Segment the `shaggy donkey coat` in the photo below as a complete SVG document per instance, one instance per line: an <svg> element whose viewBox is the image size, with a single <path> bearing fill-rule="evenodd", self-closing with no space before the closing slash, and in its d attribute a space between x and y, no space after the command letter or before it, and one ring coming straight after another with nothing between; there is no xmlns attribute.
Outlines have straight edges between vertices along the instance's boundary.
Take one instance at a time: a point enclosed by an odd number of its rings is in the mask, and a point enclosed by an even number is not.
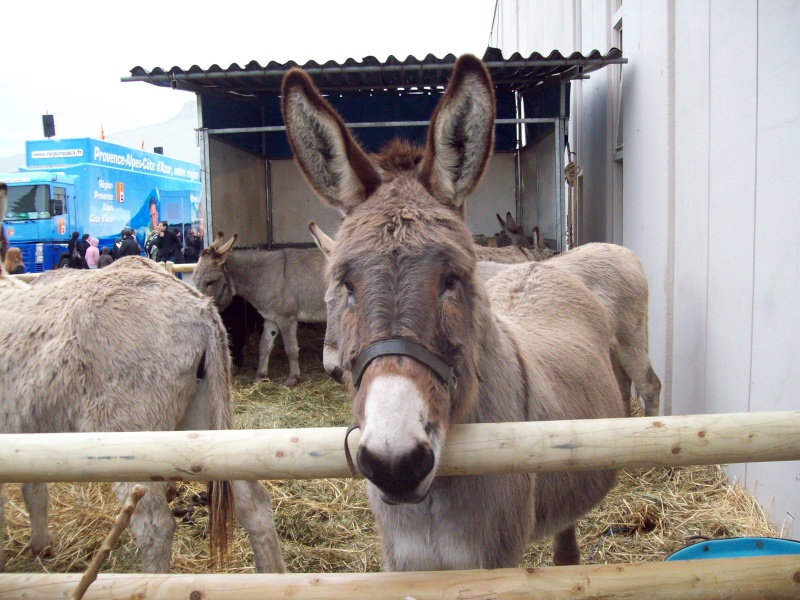
<svg viewBox="0 0 800 600"><path fill-rule="evenodd" d="M479 182L493 148L494 100L490 76L478 58L467 55L457 61L448 87L432 118L422 161L407 160L412 151L397 143L375 158L365 154L304 72L295 68L284 77L281 108L297 163L317 194L344 214L327 269L332 324L362 435L357 452L358 467L368 480L368 497L381 533L384 567L388 570L414 570L515 567L531 539L553 535L556 564L577 564L581 558L575 534L575 522L600 501L612 486L616 475L609 471L448 477L435 476L451 425L461 423L620 417L624 414L610 361L611 327L599 301L580 280L559 268L535 261L512 266L485 285L477 275L475 246L464 220L464 201ZM374 352L386 341L416 349L413 354Z"/></svg>
<svg viewBox="0 0 800 600"><path fill-rule="evenodd" d="M229 357L223 325L211 302L146 258L128 257L100 270L63 270L42 275L34 285L19 284L3 276L0 283L0 433L21 433L225 429L231 426ZM216 482L213 486L211 522L212 550L224 557L236 493L235 515L249 532L258 571L284 571L268 493L259 482ZM168 572L175 521L165 498L166 483L152 481L143 483L149 490L133 513L130 527L139 546L143 572ZM31 550L36 554L49 551L52 545L47 526L48 499L47 484L23 484L22 493L31 518ZM135 482L115 483L117 497L124 502ZM0 571L4 565L3 545L0 537Z"/></svg>

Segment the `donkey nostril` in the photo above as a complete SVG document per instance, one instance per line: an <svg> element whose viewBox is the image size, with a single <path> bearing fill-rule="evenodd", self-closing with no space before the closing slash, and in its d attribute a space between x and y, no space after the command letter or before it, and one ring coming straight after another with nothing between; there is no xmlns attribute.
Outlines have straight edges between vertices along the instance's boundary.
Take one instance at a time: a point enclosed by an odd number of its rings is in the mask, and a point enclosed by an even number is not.
<svg viewBox="0 0 800 600"><path fill-rule="evenodd" d="M335 367L329 374L330 377L339 384L343 384L343 371L339 367Z"/></svg>
<svg viewBox="0 0 800 600"><path fill-rule="evenodd" d="M434 464L434 453L429 445L420 443L416 445L412 451L400 456L380 457L374 454L366 447L360 447L357 454L357 462L362 474L385 493L397 496L403 496L414 492L422 480L432 471Z"/></svg>

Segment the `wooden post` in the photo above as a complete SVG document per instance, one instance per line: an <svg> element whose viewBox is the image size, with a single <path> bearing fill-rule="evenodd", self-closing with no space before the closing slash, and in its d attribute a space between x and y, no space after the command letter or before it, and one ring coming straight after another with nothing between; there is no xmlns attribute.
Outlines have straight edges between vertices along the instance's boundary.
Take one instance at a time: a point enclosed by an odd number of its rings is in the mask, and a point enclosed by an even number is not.
<svg viewBox="0 0 800 600"><path fill-rule="evenodd" d="M454 427L442 459L440 474L448 475L606 469L793 460L800 460L800 411L700 415L692 416L462 425ZM0 434L0 483L78 481L218 480L310 479L328 477L351 477L343 451L345 428L313 428L301 429L106 433ZM350 448L356 448L361 433L355 430L349 437Z"/></svg>
<svg viewBox="0 0 800 600"><path fill-rule="evenodd" d="M759 598L776 600L800 597L800 555L767 557L539 568L403 573L313 574L213 574L209 575L101 574L87 592L86 599L110 600L136 598L142 600L185 598L208 600L259 600L275 598L301 600L324 598L331 600L392 599L404 600L490 599L645 598L650 600L673 599ZM0 574L0 600L23 597L33 600L64 597L74 586L80 574Z"/></svg>

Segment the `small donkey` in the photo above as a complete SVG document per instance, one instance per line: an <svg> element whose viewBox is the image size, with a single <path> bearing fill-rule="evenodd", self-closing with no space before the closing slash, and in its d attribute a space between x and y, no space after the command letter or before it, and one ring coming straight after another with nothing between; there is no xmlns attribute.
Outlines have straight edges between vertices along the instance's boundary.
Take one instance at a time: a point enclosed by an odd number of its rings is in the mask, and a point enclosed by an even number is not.
<svg viewBox="0 0 800 600"><path fill-rule="evenodd" d="M301 379L297 335L297 322L321 323L326 321L324 258L316 248L301 249L291 248L276 250L243 249L231 250L237 237L235 233L230 240L223 244L224 235L220 232L214 242L201 253L193 275L193 283L201 293L212 297L218 309L223 311L237 294L249 302L264 319L264 327L260 343L257 378L268 378L269 359L278 331L282 335L291 373L285 383L289 387L296 386Z"/></svg>

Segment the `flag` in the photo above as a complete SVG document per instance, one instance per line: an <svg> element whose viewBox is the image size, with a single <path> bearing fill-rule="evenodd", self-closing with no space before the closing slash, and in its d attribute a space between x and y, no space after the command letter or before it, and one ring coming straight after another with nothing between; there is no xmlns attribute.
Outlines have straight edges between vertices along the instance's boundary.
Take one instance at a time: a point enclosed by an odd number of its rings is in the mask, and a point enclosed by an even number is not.
<svg viewBox="0 0 800 600"><path fill-rule="evenodd" d="M101 122L100 134L100 138L101 140L105 140L105 138L103 126Z"/></svg>
<svg viewBox="0 0 800 600"><path fill-rule="evenodd" d="M141 149L144 150L145 148L145 144L143 135L142 133Z"/></svg>

